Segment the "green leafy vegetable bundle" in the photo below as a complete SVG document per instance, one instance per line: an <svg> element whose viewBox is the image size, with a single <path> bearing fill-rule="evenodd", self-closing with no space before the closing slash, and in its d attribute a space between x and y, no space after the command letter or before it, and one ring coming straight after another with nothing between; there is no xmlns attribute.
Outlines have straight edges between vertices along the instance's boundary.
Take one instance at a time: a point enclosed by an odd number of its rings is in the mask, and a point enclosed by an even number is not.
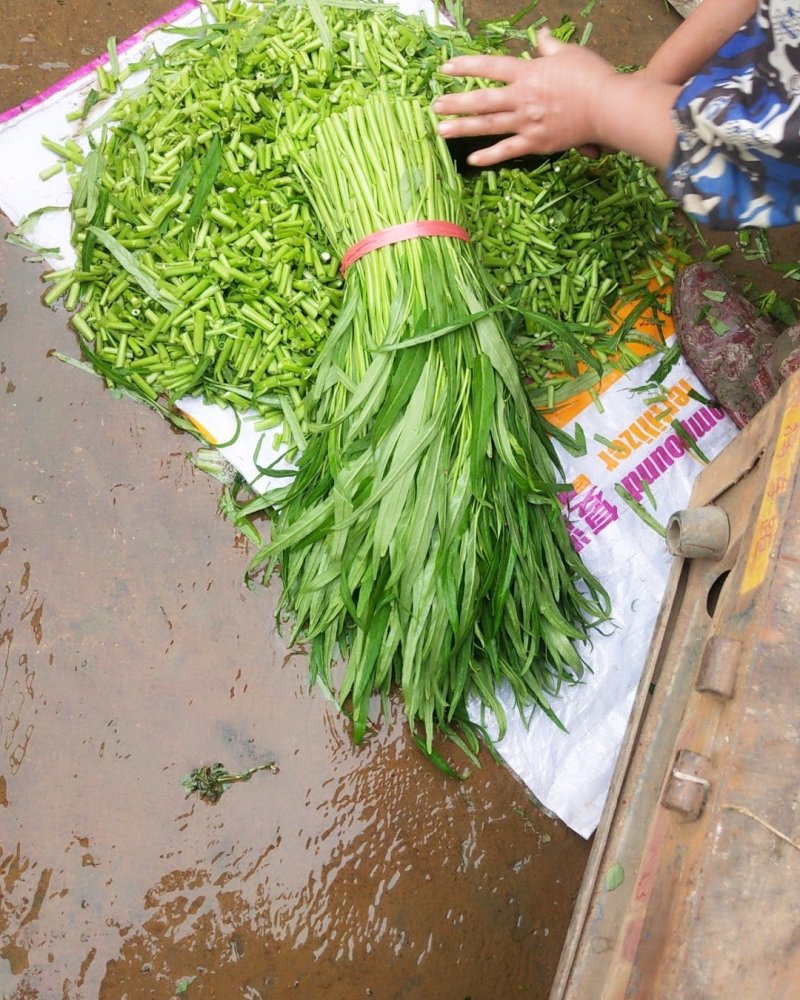
<svg viewBox="0 0 800 1000"><path fill-rule="evenodd" d="M295 482L268 497L278 506L270 542L255 559L280 564L283 583L282 610L294 616L294 638L311 641L311 673L351 705L356 742L364 736L371 696L400 683L409 722L428 752L437 728L474 752L477 738L467 719L466 696L476 694L506 724L495 686L507 681L521 710L537 704L552 715L548 700L562 684L580 678L584 666L575 645L607 612L607 597L572 549L556 494L553 454L542 424L529 403L496 313L486 302L484 277L469 243L438 237L411 239L367 253L347 271L342 311L318 361L315 385L307 401L311 430ZM374 232L412 221L438 220L464 226L460 181L428 111L419 102L379 95L319 125L315 147L300 158L311 201L336 257ZM331 666L339 650L348 660L342 681L335 685Z"/></svg>

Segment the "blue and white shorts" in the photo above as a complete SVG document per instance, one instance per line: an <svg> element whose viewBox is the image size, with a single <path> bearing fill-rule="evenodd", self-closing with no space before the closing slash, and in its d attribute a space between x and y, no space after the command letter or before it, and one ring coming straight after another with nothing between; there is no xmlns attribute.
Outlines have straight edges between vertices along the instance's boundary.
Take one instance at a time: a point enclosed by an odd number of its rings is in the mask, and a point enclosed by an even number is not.
<svg viewBox="0 0 800 1000"><path fill-rule="evenodd" d="M667 189L688 214L714 228L775 227L800 222L800 0L759 0L757 12L683 88L673 109L678 128L678 141L666 175Z"/></svg>

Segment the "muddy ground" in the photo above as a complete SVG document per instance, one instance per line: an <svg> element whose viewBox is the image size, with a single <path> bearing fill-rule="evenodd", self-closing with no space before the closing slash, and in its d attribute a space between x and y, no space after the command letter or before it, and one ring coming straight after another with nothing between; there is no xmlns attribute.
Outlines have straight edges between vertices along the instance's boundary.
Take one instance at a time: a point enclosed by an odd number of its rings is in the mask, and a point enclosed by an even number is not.
<svg viewBox="0 0 800 1000"><path fill-rule="evenodd" d="M491 1000L547 997L589 850L587 842L539 812L516 777L488 758L470 780L458 785L431 768L413 748L398 711L361 748L351 746L347 722L308 684L305 658L288 650L272 627L277 586L251 593L243 583L249 548L217 511L219 487L186 461L196 444L132 401L113 398L96 379L52 359L51 352L76 353L64 313L41 305L40 267L22 262L23 252L0 242L0 997L21 999L170 998L186 985L186 997L417 1000ZM109 34L123 38L168 8L163 0L94 3L89 0L4 0L0 25L0 109L42 90L104 48ZM622 4L598 0L592 44L618 62L642 62L678 20L659 0ZM218 760L234 771L270 760L280 767L230 789L216 806L185 798L180 779L193 767ZM542 4L550 12L577 12L584 4ZM498 5L475 2L471 14L488 17Z"/></svg>

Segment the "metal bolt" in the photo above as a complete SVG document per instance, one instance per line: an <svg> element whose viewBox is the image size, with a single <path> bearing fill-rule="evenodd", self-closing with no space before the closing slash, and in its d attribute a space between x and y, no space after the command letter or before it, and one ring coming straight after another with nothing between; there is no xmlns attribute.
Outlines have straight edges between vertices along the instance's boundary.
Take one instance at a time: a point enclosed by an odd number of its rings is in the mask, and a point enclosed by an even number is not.
<svg viewBox="0 0 800 1000"><path fill-rule="evenodd" d="M683 749L678 752L661 801L662 807L678 812L688 820L693 821L699 818L704 808L710 788L711 761L702 755L690 750Z"/></svg>
<svg viewBox="0 0 800 1000"><path fill-rule="evenodd" d="M687 558L700 558L714 560L721 560L727 551L730 539L730 526L727 513L720 507L713 505L708 505L702 508L682 510L671 515L666 528L666 541L668 550L671 554Z"/></svg>
<svg viewBox="0 0 800 1000"><path fill-rule="evenodd" d="M734 693L736 677L742 645L739 640L723 636L716 635L710 637L705 645L695 687L700 692L711 694L722 699L731 699Z"/></svg>

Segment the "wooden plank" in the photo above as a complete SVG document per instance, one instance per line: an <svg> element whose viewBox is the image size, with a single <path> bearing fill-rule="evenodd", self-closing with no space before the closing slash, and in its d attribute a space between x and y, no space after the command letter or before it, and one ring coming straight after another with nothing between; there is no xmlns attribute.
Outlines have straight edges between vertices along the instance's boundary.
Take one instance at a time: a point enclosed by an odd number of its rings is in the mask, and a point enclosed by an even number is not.
<svg viewBox="0 0 800 1000"><path fill-rule="evenodd" d="M800 731L795 710L800 701L800 674L796 625L800 601L800 490L797 422L800 382L797 375L697 480L691 506L714 502L727 510L733 538L723 561L676 561L659 619L606 813L596 839L551 997L555 1000L640 997L652 1000L742 995L792 996L800 979L800 953L795 944L800 912L800 816L797 806L797 775L800 770ZM733 696L728 698L694 688L707 641L732 658ZM753 568L752 555L767 489L773 527L771 552ZM605 876L621 865L624 881L611 890Z"/></svg>

